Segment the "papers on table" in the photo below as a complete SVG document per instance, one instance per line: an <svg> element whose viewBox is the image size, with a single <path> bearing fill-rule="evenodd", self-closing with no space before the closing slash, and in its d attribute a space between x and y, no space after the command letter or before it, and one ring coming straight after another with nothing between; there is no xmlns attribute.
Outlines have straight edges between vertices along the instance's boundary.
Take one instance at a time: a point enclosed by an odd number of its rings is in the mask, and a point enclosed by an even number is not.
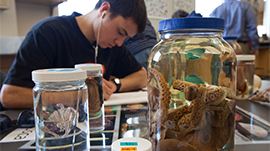
<svg viewBox="0 0 270 151"><path fill-rule="evenodd" d="M23 141L35 140L35 128L20 128L16 129L10 133L4 138L0 141L0 143L12 142Z"/></svg>
<svg viewBox="0 0 270 151"><path fill-rule="evenodd" d="M117 105L128 104L143 103L147 102L148 98L147 97L147 91L140 91L138 92L129 92L119 93L115 93L111 96L109 100L104 101L104 105L106 106L111 105Z"/></svg>

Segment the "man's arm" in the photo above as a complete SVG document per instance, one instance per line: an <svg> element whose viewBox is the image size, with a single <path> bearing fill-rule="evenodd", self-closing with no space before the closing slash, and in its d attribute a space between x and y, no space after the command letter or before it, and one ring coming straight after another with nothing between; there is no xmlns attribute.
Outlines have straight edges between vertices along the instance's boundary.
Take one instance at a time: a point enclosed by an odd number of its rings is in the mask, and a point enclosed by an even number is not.
<svg viewBox="0 0 270 151"><path fill-rule="evenodd" d="M252 9L251 5L249 5L246 11L246 30L249 37L251 44L251 48L250 46L251 51L257 51L259 46L259 38L257 30L257 18L254 13Z"/></svg>
<svg viewBox="0 0 270 151"><path fill-rule="evenodd" d="M0 97L3 106L6 108L11 109L28 108L32 108L33 106L33 96L32 89L30 88L21 87L7 84L4 84L1 90L1 99Z"/></svg>
<svg viewBox="0 0 270 151"><path fill-rule="evenodd" d="M144 67L142 67L141 70L140 70L129 75L125 77L120 79L121 83L121 86L119 90L121 92L136 90L143 88L147 86L147 73Z"/></svg>
<svg viewBox="0 0 270 151"><path fill-rule="evenodd" d="M5 84L3 87L5 89L2 89L1 96L2 103L5 108L15 109L20 108L32 108L33 106L33 96L32 89L30 88L21 87L12 85ZM57 92L47 91L49 92L43 91L41 97L43 107L44 106L49 106L55 104L61 103L66 106L72 106L73 103L77 101L78 95L78 91L76 90L72 90L74 91L69 91L68 93L64 93L56 91ZM86 101L85 97L87 96L87 91L83 91L83 99L81 100Z"/></svg>
<svg viewBox="0 0 270 151"><path fill-rule="evenodd" d="M121 83L121 86L119 90L121 92L125 91L138 90L138 89L146 87L147 83L147 73L144 67L142 67L142 69L129 75L124 78L120 79ZM117 88L113 81L108 81L104 79L103 80L103 86L104 96L104 100L108 100L112 94L116 91Z"/></svg>
<svg viewBox="0 0 270 151"><path fill-rule="evenodd" d="M120 86L119 92L122 92L136 90L143 88L147 86L147 73L144 67L142 67L141 70L140 70L129 75L123 78L119 79L121 83L121 88ZM108 81L104 80L103 82L104 86L104 99L107 100L108 100L113 93L114 92L116 91L117 87L114 83L113 81Z"/></svg>

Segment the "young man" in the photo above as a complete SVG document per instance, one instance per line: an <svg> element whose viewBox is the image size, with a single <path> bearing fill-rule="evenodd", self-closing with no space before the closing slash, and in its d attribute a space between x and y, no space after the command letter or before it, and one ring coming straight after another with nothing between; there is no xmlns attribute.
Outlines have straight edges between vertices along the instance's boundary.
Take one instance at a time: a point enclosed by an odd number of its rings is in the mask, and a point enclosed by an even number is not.
<svg viewBox="0 0 270 151"><path fill-rule="evenodd" d="M32 89L34 85L31 78L31 72L36 69L55 68L74 68L74 64L85 63L99 63L103 65L105 69L104 74L104 100L109 99L112 93L118 91L128 91L142 88L146 86L147 82L147 75L146 71L136 60L124 45L122 45L125 39L143 31L145 27L147 19L146 10L144 0L99 0L94 10L85 15L74 13L70 16L55 17L51 17L41 21L34 25L25 38L19 49L18 53L4 82L1 92L1 101L4 107L9 108L29 108L33 107L33 98ZM121 84L117 84L111 81L107 81L111 75L120 78Z"/></svg>

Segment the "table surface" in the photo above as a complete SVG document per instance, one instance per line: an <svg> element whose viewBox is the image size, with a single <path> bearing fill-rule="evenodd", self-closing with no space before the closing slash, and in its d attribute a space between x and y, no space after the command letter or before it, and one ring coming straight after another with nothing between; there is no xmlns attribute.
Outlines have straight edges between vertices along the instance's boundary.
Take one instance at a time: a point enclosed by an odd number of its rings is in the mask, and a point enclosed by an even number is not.
<svg viewBox="0 0 270 151"><path fill-rule="evenodd" d="M266 121L269 123L270 123L270 103L260 103L247 100L236 100L236 105L241 108L256 116L257 116ZM234 150L237 151L255 151L253 150L260 151L270 151L270 144L255 144L257 143L250 145L235 145L235 146ZM4 143L0 143L0 150L5 150L14 151L18 150L21 151L25 151L17 148L27 143L24 141L22 142ZM8 110L6 111L1 111L0 113L3 114L9 115L10 118L14 120L15 118L16 120L19 114L22 110ZM110 151L110 148L101 148L99 149L91 149L91 151ZM0 139L4 138L8 133L8 132L4 134L2 134L0 135ZM119 116L121 115L116 115Z"/></svg>

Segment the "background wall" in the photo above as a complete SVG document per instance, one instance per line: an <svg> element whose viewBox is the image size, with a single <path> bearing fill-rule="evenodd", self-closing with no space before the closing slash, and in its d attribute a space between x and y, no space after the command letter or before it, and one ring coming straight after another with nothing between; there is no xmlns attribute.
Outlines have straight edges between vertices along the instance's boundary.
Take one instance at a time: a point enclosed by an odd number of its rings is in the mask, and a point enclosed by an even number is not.
<svg viewBox="0 0 270 151"><path fill-rule="evenodd" d="M0 36L18 36L17 20L17 16L15 4L15 0L9 0L9 8L5 9L0 9Z"/></svg>
<svg viewBox="0 0 270 151"><path fill-rule="evenodd" d="M45 18L50 16L50 7L47 5L36 4L30 3L18 2L15 0L9 0L9 8L5 9L0 9L0 22L1 20L0 29L0 36L25 36L26 34L35 23Z"/></svg>
<svg viewBox="0 0 270 151"><path fill-rule="evenodd" d="M26 2L19 2L16 0L8 0L9 4L7 9L0 9L0 53L1 55L14 54L16 53L19 47L25 36L34 24L43 19L49 17L53 14L53 15L57 15L57 7L56 7L52 10L49 5L39 4L30 3Z"/></svg>
<svg viewBox="0 0 270 151"><path fill-rule="evenodd" d="M195 11L195 0L188 0L190 1L184 0L145 0L147 8L148 17L151 22L157 33L158 38L159 38L159 34L158 30L159 26L158 25L159 21L166 19L170 19L173 13L177 10L181 9L189 13L191 13L194 9Z"/></svg>
<svg viewBox="0 0 270 151"><path fill-rule="evenodd" d="M32 26L37 22L41 20L50 16L50 7L46 5L41 5L28 3L18 2L16 4L17 13L16 11L17 19L17 24L18 32L18 36L25 36Z"/></svg>

